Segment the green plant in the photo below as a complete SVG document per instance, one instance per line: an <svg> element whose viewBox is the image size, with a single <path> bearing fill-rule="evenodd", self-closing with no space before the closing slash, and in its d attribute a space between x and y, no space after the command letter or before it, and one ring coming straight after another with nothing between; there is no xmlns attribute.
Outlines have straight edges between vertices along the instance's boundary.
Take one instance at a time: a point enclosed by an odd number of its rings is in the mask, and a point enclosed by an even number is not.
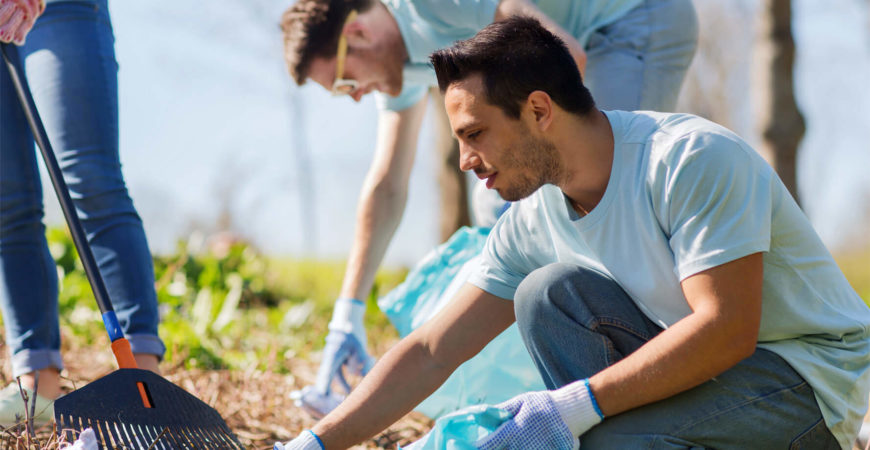
<svg viewBox="0 0 870 450"><path fill-rule="evenodd" d="M174 254L154 257L155 285L161 318L159 332L167 347L166 361L173 366L203 369L226 369L253 368L283 372L287 370L283 360L298 356L307 357L309 353L322 347L333 303L338 294L344 269L342 262L267 258L244 242L223 240L214 245L205 245L203 240L180 241ZM59 278L59 309L66 347L91 346L103 342L105 332L90 287L69 234L64 228L51 228L47 233L50 249L56 261ZM397 335L385 316L377 311L376 298L400 283L408 271L400 269L379 271L371 297L367 301L369 312L366 318L372 345L382 347L384 342L393 342Z"/></svg>

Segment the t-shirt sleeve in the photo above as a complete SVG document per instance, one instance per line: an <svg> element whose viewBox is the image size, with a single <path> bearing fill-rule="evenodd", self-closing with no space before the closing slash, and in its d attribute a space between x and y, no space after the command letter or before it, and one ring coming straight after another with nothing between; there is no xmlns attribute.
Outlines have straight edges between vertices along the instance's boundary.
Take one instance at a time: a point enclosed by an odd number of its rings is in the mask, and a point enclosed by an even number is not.
<svg viewBox="0 0 870 450"><path fill-rule="evenodd" d="M753 253L767 251L770 246L772 208L771 177L775 176L769 166L745 144L720 135L711 134L702 136L689 136L679 142L684 146L667 187L666 213L670 224L670 244L675 260L675 272L680 280L713 267L735 260Z"/></svg>
<svg viewBox="0 0 870 450"><path fill-rule="evenodd" d="M518 219L517 208L511 208L500 218L488 236L482 254L481 262L469 279L470 283L489 293L501 298L512 300L516 290L520 283L530 271L530 265L523 253L517 249L518 225Z"/></svg>

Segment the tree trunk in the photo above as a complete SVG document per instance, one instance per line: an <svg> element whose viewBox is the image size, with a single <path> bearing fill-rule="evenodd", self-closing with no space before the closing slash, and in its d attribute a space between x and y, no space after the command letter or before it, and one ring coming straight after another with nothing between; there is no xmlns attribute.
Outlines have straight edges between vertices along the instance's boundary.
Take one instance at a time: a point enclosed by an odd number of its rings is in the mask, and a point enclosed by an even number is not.
<svg viewBox="0 0 870 450"><path fill-rule="evenodd" d="M444 242L461 227L471 225L468 198L468 189L465 175L459 168L459 148L458 143L452 135L452 131L444 107L443 98L436 86L430 89L433 99L434 107L433 116L434 120L435 150L438 158L436 166L439 189L440 210L439 231L439 242Z"/></svg>
<svg viewBox="0 0 870 450"><path fill-rule="evenodd" d="M799 202L796 174L796 163L797 149L805 131L805 122L797 106L794 96L793 75L795 47L791 29L791 0L762 0L760 10L759 33L757 42L756 81L760 93L758 118L762 139L761 152L774 168L795 199Z"/></svg>

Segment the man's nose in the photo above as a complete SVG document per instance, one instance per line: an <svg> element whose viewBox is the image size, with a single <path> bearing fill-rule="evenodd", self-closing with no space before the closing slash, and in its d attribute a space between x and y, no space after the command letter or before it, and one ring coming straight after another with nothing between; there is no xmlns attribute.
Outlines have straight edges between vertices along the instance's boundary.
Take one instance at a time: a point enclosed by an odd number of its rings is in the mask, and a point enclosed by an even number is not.
<svg viewBox="0 0 870 450"><path fill-rule="evenodd" d="M473 169L481 164L481 160L474 151L469 149L464 145L461 142L459 146L460 147L459 166L461 171L469 171Z"/></svg>

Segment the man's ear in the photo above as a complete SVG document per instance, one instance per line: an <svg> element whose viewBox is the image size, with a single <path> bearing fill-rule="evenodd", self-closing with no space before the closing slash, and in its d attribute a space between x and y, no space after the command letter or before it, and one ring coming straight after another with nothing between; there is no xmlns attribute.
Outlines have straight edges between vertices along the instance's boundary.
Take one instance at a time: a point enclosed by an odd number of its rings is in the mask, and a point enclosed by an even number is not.
<svg viewBox="0 0 870 450"><path fill-rule="evenodd" d="M361 15L345 26L343 30L344 33L347 38L349 45L355 47L365 47L372 39L372 31L367 21L363 19Z"/></svg>
<svg viewBox="0 0 870 450"><path fill-rule="evenodd" d="M545 131L551 124L553 120L554 106L552 99L545 91L537 90L530 93L527 99L526 106L534 116L534 118L536 125L540 131Z"/></svg>

